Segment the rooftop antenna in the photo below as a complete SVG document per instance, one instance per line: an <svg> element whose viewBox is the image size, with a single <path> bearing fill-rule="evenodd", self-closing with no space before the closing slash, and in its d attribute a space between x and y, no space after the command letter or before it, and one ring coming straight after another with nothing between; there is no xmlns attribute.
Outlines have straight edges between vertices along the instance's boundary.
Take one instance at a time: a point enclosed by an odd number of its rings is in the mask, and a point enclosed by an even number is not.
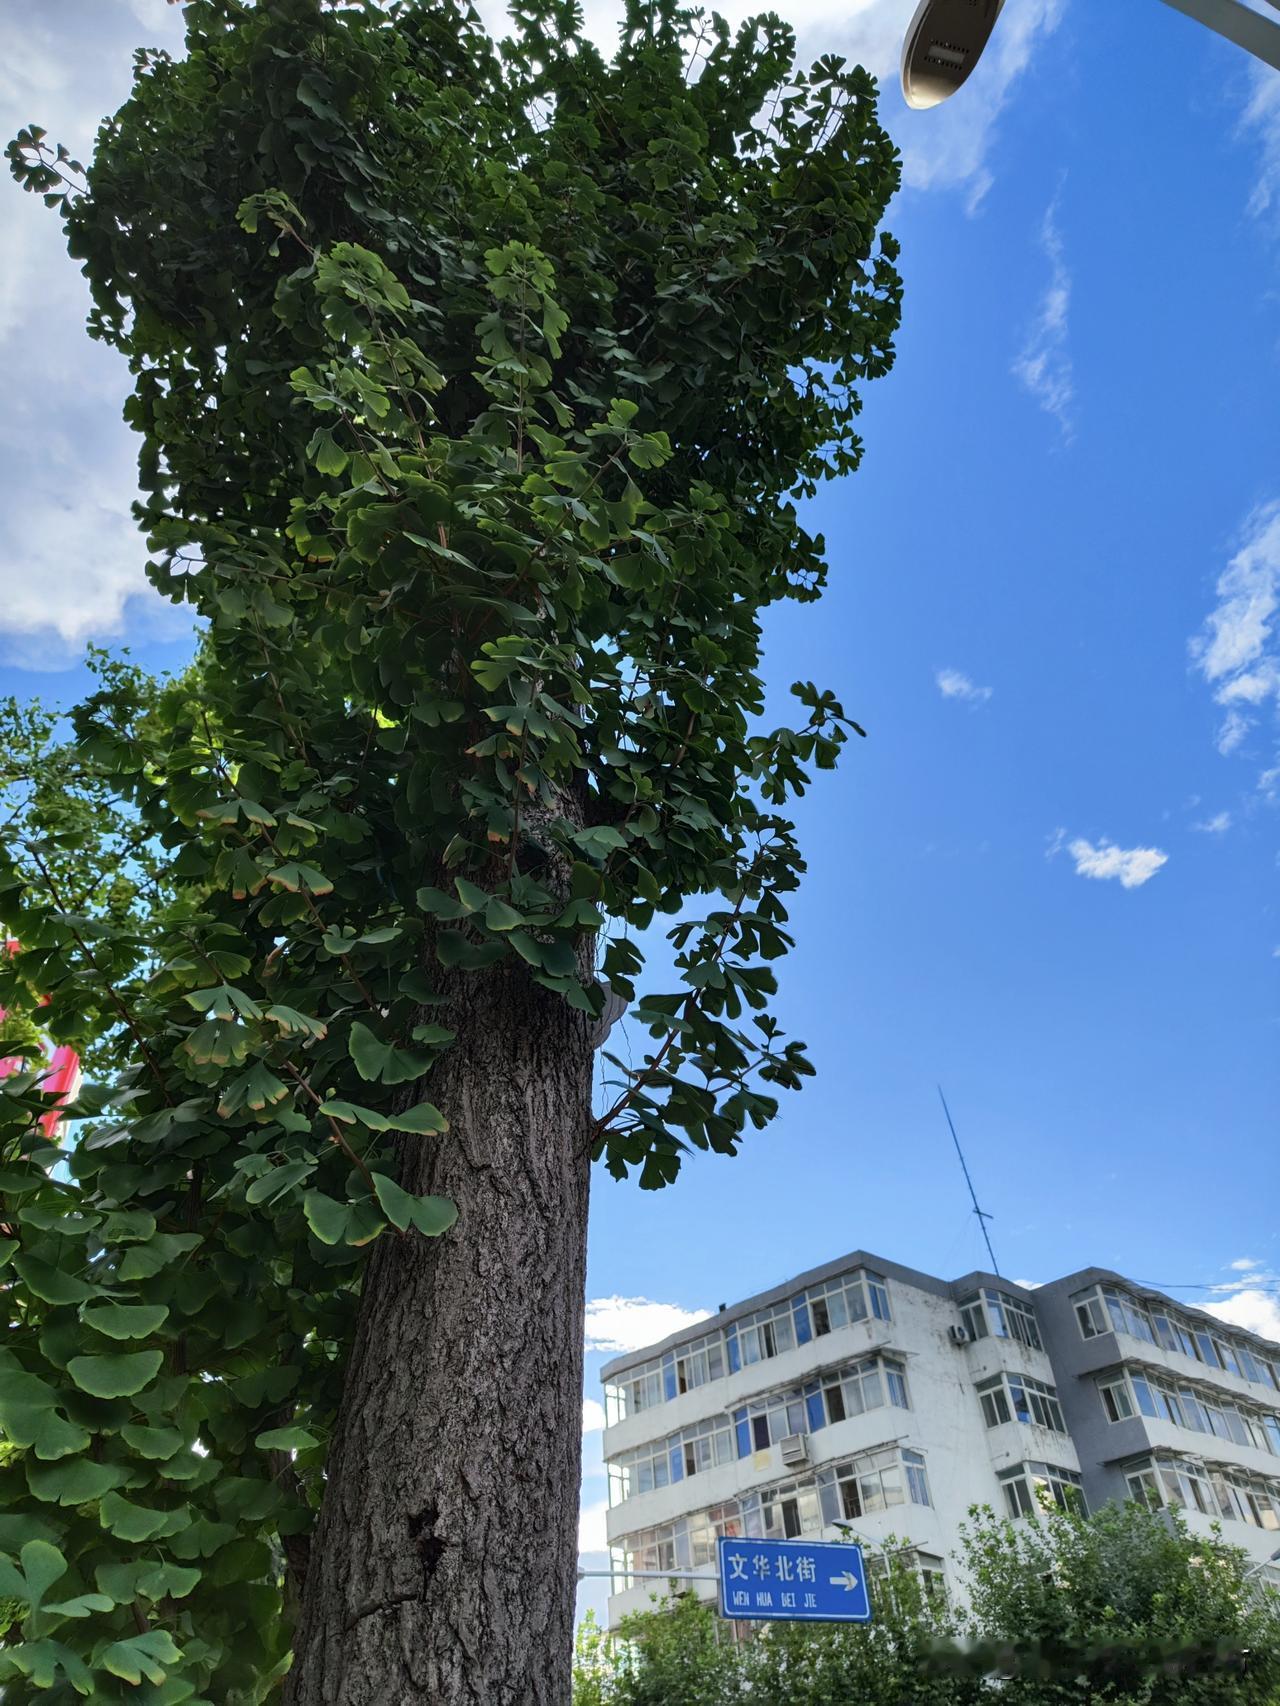
<svg viewBox="0 0 1280 1706"><path fill-rule="evenodd" d="M937 1087L947 1121L973 1205L973 1212L978 1219L991 1264L991 1270L997 1277L1001 1277L986 1223L994 1217L980 1208L972 1180L941 1085Z"/></svg>

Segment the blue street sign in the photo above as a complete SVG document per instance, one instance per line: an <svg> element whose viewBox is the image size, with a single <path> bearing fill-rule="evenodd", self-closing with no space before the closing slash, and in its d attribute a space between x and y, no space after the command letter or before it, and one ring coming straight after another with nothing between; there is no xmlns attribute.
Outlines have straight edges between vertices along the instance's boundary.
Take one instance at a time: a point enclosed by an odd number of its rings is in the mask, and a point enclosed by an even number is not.
<svg viewBox="0 0 1280 1706"><path fill-rule="evenodd" d="M797 1540L757 1540L742 1538L722 1538L718 1541L720 1613L733 1620L755 1619L868 1622L872 1615L861 1550L858 1545Z"/></svg>

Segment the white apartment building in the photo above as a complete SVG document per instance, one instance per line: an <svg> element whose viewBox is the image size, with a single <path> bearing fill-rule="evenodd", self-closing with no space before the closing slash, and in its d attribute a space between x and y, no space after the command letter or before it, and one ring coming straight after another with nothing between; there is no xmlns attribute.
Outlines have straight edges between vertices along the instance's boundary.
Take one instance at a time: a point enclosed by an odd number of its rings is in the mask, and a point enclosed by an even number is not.
<svg viewBox="0 0 1280 1706"><path fill-rule="evenodd" d="M1280 1347L1102 1270L1090 1268L1032 1291L982 1272L949 1283L860 1250L745 1301L652 1347L611 1361L604 1370L611 1577L610 1624L646 1605L657 1584L630 1571L706 1571L705 1596L714 1597L715 1540L720 1536L856 1538L874 1552L891 1538L912 1550L925 1579L948 1580L959 1526L974 1503L1019 1518L1034 1514L1040 1488L1060 1503L1078 1498L1086 1508L1129 1496L1180 1508L1194 1529L1216 1521L1263 1566L1280 1544Z"/></svg>

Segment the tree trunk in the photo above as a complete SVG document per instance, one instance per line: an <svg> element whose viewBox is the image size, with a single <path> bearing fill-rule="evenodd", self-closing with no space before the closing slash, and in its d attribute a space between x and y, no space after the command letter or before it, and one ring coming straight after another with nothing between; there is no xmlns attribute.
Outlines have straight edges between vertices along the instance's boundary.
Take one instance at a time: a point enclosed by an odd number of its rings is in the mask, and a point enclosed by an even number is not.
<svg viewBox="0 0 1280 1706"><path fill-rule="evenodd" d="M592 1021L509 965L457 977L446 1021L458 1035L429 1080L429 1095L451 1121L447 1135L403 1141L401 1182L410 1190L448 1195L460 1208L455 1228L438 1239L384 1235L371 1253L320 1519L313 1543L287 1700L294 1706L568 1706L580 1475L585 1256L591 1132Z"/></svg>

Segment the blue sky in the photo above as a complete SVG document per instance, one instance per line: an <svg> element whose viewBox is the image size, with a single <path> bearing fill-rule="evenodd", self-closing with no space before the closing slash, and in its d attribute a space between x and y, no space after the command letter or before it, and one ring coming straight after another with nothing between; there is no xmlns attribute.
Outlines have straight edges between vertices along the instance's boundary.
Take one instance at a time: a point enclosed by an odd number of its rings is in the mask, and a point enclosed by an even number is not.
<svg viewBox="0 0 1280 1706"><path fill-rule="evenodd" d="M1280 1338L1277 1153L1280 788L1280 78L1154 0L1010 0L988 63L947 109L911 115L886 77L885 118L906 156L908 185L891 210L907 286L897 366L866 395L864 470L812 504L833 564L827 600L772 617L767 671L779 717L797 675L833 687L870 734L801 806L810 873L792 914L799 946L782 973L781 1018L810 1044L819 1075L735 1161L698 1159L673 1190L652 1196L597 1176L591 1226L589 1396L605 1349L643 1343L684 1320L859 1245L948 1276L980 1264L982 1250L934 1088L945 1085L1006 1274L1035 1281L1096 1261L1149 1281L1225 1288L1180 1292ZM0 547L0 691L74 699L86 640L130 645L148 662L180 661L188 645L179 622L146 592L127 513L132 449L118 417L126 376L80 334L81 287L41 210L9 194L13 262L0 280L0 353L7 389ZM6 123L36 119L79 145L126 86L129 47L174 33L174 13L155 0L65 0L57 38L11 9L0 23ZM911 0L792 0L804 51L844 51L890 73ZM593 1466L585 1482L584 1542L598 1543L603 1482ZM611 13L593 0L591 28L604 35Z"/></svg>

